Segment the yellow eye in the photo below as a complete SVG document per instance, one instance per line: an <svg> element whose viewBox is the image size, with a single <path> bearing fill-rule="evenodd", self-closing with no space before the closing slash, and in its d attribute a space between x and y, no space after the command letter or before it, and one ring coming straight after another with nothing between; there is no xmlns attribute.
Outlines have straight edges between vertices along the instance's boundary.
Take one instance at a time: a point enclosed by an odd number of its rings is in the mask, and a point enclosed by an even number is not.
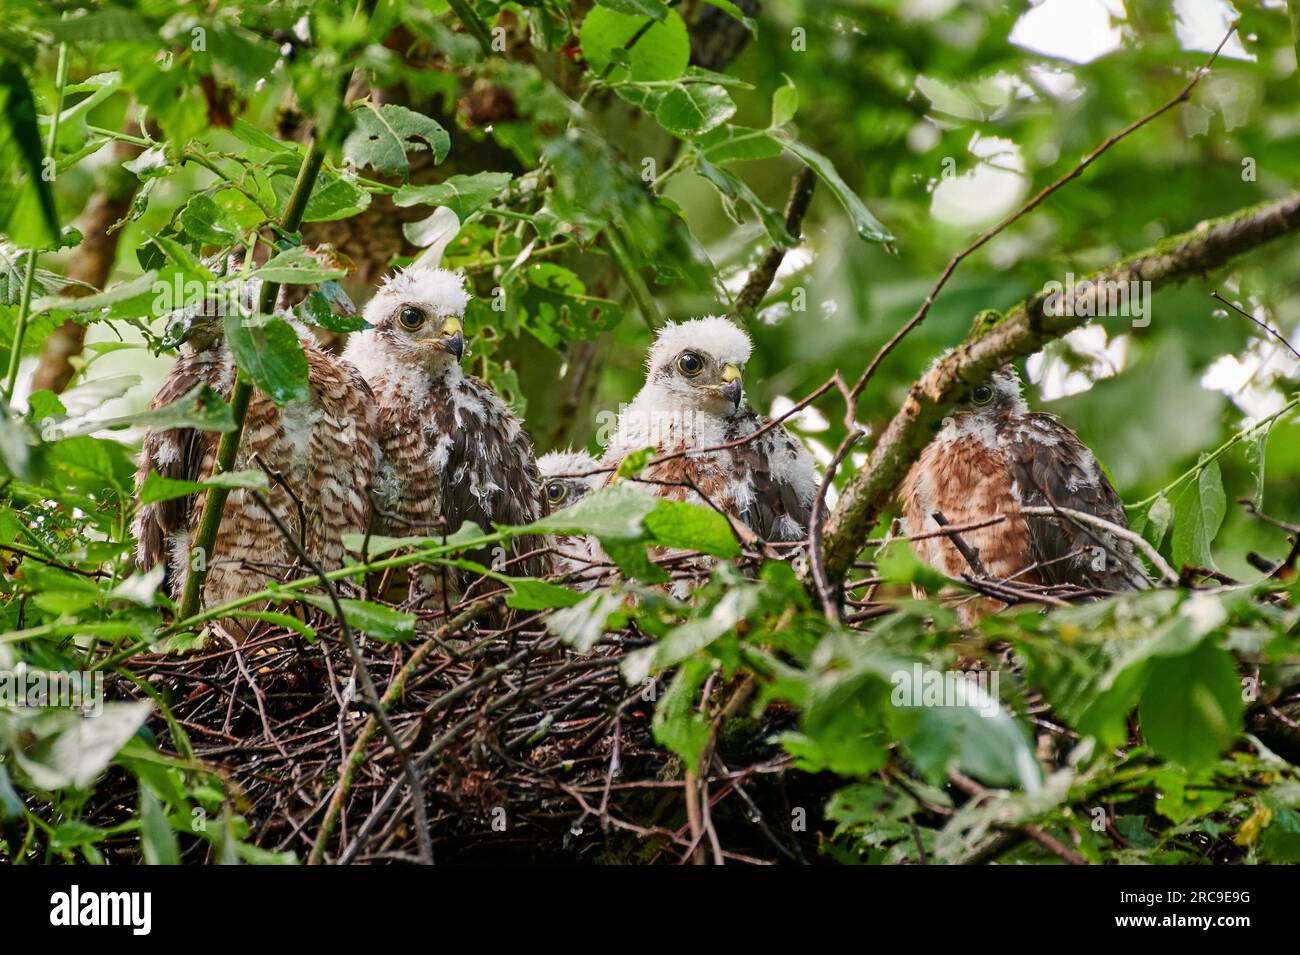
<svg viewBox="0 0 1300 955"><path fill-rule="evenodd" d="M561 481L549 481L545 487L545 491L548 503L553 505L561 503L568 496L568 489Z"/></svg>
<svg viewBox="0 0 1300 955"><path fill-rule="evenodd" d="M684 375L688 377L694 377L699 375L704 369L704 360L697 354L690 352L685 352L679 358L677 362L678 370Z"/></svg>
<svg viewBox="0 0 1300 955"><path fill-rule="evenodd" d="M412 331L419 329L426 322L426 315L422 310L414 306L409 305L404 307L399 311L397 319L399 324L405 329Z"/></svg>
<svg viewBox="0 0 1300 955"><path fill-rule="evenodd" d="M995 392L991 386L987 385L980 385L972 392L972 400L975 405L987 405L993 400Z"/></svg>

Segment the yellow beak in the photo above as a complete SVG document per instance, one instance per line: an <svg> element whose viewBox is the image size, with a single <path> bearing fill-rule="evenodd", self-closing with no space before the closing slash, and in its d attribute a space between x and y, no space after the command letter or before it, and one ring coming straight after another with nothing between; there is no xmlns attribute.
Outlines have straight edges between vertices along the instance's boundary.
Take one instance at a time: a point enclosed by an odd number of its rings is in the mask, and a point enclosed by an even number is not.
<svg viewBox="0 0 1300 955"><path fill-rule="evenodd" d="M725 366L720 379L725 383L728 383L742 379L742 372L734 365L729 364Z"/></svg>
<svg viewBox="0 0 1300 955"><path fill-rule="evenodd" d="M460 319L454 316L450 316L443 321L442 328L442 336L449 337L463 330L463 325Z"/></svg>

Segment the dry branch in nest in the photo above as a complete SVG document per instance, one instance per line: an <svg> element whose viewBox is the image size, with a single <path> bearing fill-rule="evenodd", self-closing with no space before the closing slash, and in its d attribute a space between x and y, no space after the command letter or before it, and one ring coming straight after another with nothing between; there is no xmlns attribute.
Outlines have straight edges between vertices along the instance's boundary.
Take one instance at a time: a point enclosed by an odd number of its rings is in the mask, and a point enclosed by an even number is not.
<svg viewBox="0 0 1300 955"><path fill-rule="evenodd" d="M654 701L643 687L628 687L619 670L625 653L649 641L625 631L583 655L564 645L532 614L496 631L467 623L414 643L395 645L357 637L366 667L379 687L399 686L387 715L421 776L430 846L436 862L556 862L681 861L693 847L684 805L682 763L652 740ZM337 622L319 619L315 644L282 629L267 629L239 646L218 646L191 658L138 657L132 672L162 697L196 758L230 783L236 807L251 823L250 841L268 851L292 851L302 860L333 862L422 862L416 812L393 746L382 733L364 734L373 707L366 704ZM783 795L790 776L818 794L807 806L821 806L833 783L793 772L787 756L767 739L793 724L793 713L778 706L755 720L738 713L719 737L707 777L711 816L725 860L770 862L816 856L816 820L805 833L791 833ZM86 820L105 826L121 821L131 802L126 774L102 788ZM151 726L164 753L185 752L166 721L157 716ZM209 845L195 840L186 850L186 861L203 861ZM122 840L122 861L137 861L135 840ZM119 693L145 699L140 686L122 680ZM326 826L332 802L340 802L336 823ZM351 773L346 795L340 799L340 780ZM364 743L354 766L349 763L357 741Z"/></svg>

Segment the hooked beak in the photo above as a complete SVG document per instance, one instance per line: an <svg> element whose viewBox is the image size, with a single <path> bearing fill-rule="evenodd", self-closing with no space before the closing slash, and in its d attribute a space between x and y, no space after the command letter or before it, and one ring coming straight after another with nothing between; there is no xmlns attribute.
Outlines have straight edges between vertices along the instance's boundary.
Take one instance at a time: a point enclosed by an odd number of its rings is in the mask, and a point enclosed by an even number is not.
<svg viewBox="0 0 1300 955"><path fill-rule="evenodd" d="M743 395L743 382L740 370L734 365L725 365L721 378L723 383L719 390L723 397L730 401L734 407L738 407Z"/></svg>
<svg viewBox="0 0 1300 955"><path fill-rule="evenodd" d="M440 344L459 363L464 352L465 340L461 321L455 317L449 317L443 322Z"/></svg>

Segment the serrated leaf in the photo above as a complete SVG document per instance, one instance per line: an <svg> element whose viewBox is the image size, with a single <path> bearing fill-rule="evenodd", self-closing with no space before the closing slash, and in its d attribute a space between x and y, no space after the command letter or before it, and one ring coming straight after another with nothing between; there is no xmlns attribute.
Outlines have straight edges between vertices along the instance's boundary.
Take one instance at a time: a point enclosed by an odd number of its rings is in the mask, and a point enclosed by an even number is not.
<svg viewBox="0 0 1300 955"><path fill-rule="evenodd" d="M627 65L616 65L616 70L635 81L663 81L676 79L686 70L690 56L690 44L686 26L680 15L670 10L665 19L645 29L646 17L633 16L603 7L596 7L587 14L580 29L580 42L584 57L593 69L602 73L610 63L625 60ZM630 50L625 49L629 41L640 33L640 37Z"/></svg>
<svg viewBox="0 0 1300 955"><path fill-rule="evenodd" d="M291 325L282 319L269 316L250 316L234 309L224 317L226 340L240 369L260 389L278 405L294 400L307 400L310 396L308 363L297 334Z"/></svg>
<svg viewBox="0 0 1300 955"><path fill-rule="evenodd" d="M439 183L428 185L403 185L394 196L393 200L397 206L428 205L443 206L451 209L462 223L472 214L485 206L509 185L512 177L509 173L495 172L484 172L473 175L454 175Z"/></svg>
<svg viewBox="0 0 1300 955"><path fill-rule="evenodd" d="M710 508L692 503L661 498L655 509L645 517L645 525L657 543L670 547L701 552L721 558L736 558L743 552L725 516Z"/></svg>
<svg viewBox="0 0 1300 955"><path fill-rule="evenodd" d="M450 139L445 129L433 119L409 109L392 104L377 105L366 100L351 111L356 124L343 143L344 158L357 167L368 166L383 174L406 174L409 169L406 153L431 149L437 164L444 159L450 147Z"/></svg>
<svg viewBox="0 0 1300 955"><path fill-rule="evenodd" d="M282 284L313 284L345 277L347 273L345 269L333 267L323 263L302 247L298 246L281 251L254 272L252 276L264 281Z"/></svg>
<svg viewBox="0 0 1300 955"><path fill-rule="evenodd" d="M351 217L367 209L371 202L371 194L346 178L334 177L312 190L304 215L304 222L334 221Z"/></svg>
<svg viewBox="0 0 1300 955"><path fill-rule="evenodd" d="M682 137L696 137L722 124L736 112L736 106L724 87L712 84L691 84L673 88L661 99L655 111L656 121L669 132Z"/></svg>
<svg viewBox="0 0 1300 955"><path fill-rule="evenodd" d="M240 237L239 225L232 215L209 195L201 193L192 197L182 210L178 219L178 223L183 232L204 244L222 247L233 245Z"/></svg>

